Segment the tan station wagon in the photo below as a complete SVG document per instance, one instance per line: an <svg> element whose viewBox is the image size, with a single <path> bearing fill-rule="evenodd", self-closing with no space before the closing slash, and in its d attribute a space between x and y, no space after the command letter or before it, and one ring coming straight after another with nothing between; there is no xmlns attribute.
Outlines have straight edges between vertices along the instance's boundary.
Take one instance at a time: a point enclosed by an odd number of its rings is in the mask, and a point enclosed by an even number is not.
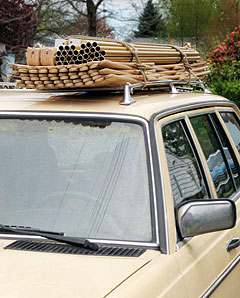
<svg viewBox="0 0 240 298"><path fill-rule="evenodd" d="M204 86L202 92L190 92L189 88L170 81L149 86L140 92L135 85L126 84L124 94L118 90L63 91L9 90L0 91L0 235L0 297L9 298L77 297L176 298L212 297L233 298L240 296L240 111L233 103L224 98L210 94Z"/></svg>

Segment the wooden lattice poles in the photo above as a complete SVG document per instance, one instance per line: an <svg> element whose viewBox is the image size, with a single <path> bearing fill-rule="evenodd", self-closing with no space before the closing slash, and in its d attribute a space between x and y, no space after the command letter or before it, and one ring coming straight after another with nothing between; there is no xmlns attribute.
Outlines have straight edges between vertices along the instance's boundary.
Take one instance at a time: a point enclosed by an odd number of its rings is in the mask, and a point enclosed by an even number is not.
<svg viewBox="0 0 240 298"><path fill-rule="evenodd" d="M96 41L81 41L81 39L77 45L71 44L61 45L57 48L28 48L27 53L27 64L31 66L44 66L82 64L94 61L102 61L105 59L115 62L138 62L139 60L144 63L153 62L158 65L178 63L182 61L184 55L187 58L188 62L198 62L200 59L199 53L189 46L183 47L175 47L170 45L152 44L132 44L116 42Z"/></svg>
<svg viewBox="0 0 240 298"><path fill-rule="evenodd" d="M137 67L136 63L113 62L108 60L104 60L102 61L92 61L84 64L49 66L42 66L12 65L12 78L15 79L19 87L27 88L46 89L52 89L71 88L113 86L117 87L121 86L127 82L134 83L142 82L144 78L141 72ZM147 81L166 80L187 80L189 75L183 64L179 64L157 65L153 63L144 63L145 73ZM205 75L209 73L206 66L204 66L199 63L190 64L193 72L197 78L202 79Z"/></svg>
<svg viewBox="0 0 240 298"><path fill-rule="evenodd" d="M56 48L29 48L27 51L27 60L28 66L22 65L12 65L13 69L13 77L20 87L43 89L52 89L71 88L111 86L118 87L124 85L126 82L135 83L146 81L167 80L177 80L202 79L209 72L206 67L200 63L200 55L195 49L188 45L181 47L177 47L170 45L137 43L132 44L110 40L97 40L69 39L64 41Z"/></svg>

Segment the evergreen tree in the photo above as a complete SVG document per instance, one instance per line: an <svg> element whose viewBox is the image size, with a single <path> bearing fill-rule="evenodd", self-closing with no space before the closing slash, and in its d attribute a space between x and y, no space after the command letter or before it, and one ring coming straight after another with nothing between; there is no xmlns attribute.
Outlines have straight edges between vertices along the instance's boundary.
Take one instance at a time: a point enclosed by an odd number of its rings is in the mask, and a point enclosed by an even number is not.
<svg viewBox="0 0 240 298"><path fill-rule="evenodd" d="M165 25L160 13L157 7L153 4L152 0L148 0L144 8L142 13L140 14L138 22L138 27L137 31L134 32L135 37L157 37L164 36L165 34Z"/></svg>

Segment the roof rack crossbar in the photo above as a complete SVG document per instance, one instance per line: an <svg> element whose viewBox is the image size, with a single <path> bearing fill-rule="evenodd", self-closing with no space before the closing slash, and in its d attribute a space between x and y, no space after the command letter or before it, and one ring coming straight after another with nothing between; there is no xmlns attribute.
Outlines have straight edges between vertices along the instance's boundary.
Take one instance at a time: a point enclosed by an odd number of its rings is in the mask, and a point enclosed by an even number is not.
<svg viewBox="0 0 240 298"><path fill-rule="evenodd" d="M154 88L168 86L170 87L170 93L173 94L177 94L184 91L189 91L187 92L194 90L194 88L198 88L202 89L203 93L208 94L212 94L210 90L205 86L204 82L200 81L183 81L168 80L164 81L157 81L145 82L134 84L126 83L124 87L124 95L123 100L119 103L122 105L129 105L137 101L131 96L134 92L135 89L140 89L142 90L146 88ZM186 89L186 87L189 87L191 88ZM183 86L187 86L185 87L181 87Z"/></svg>

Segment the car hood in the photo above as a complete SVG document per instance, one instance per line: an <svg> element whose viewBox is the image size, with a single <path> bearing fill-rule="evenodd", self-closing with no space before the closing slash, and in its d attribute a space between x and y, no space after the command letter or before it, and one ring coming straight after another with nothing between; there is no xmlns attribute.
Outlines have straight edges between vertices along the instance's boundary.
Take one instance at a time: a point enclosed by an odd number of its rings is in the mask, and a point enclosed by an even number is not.
<svg viewBox="0 0 240 298"><path fill-rule="evenodd" d="M82 297L104 297L125 280L137 271L151 260L155 252L147 251L139 257L119 257L88 255L90 256L28 251L3 249L9 244L13 242L8 240L1 240L0 245L0 280L1 288L0 297L9 298L22 298L55 297L59 298Z"/></svg>

